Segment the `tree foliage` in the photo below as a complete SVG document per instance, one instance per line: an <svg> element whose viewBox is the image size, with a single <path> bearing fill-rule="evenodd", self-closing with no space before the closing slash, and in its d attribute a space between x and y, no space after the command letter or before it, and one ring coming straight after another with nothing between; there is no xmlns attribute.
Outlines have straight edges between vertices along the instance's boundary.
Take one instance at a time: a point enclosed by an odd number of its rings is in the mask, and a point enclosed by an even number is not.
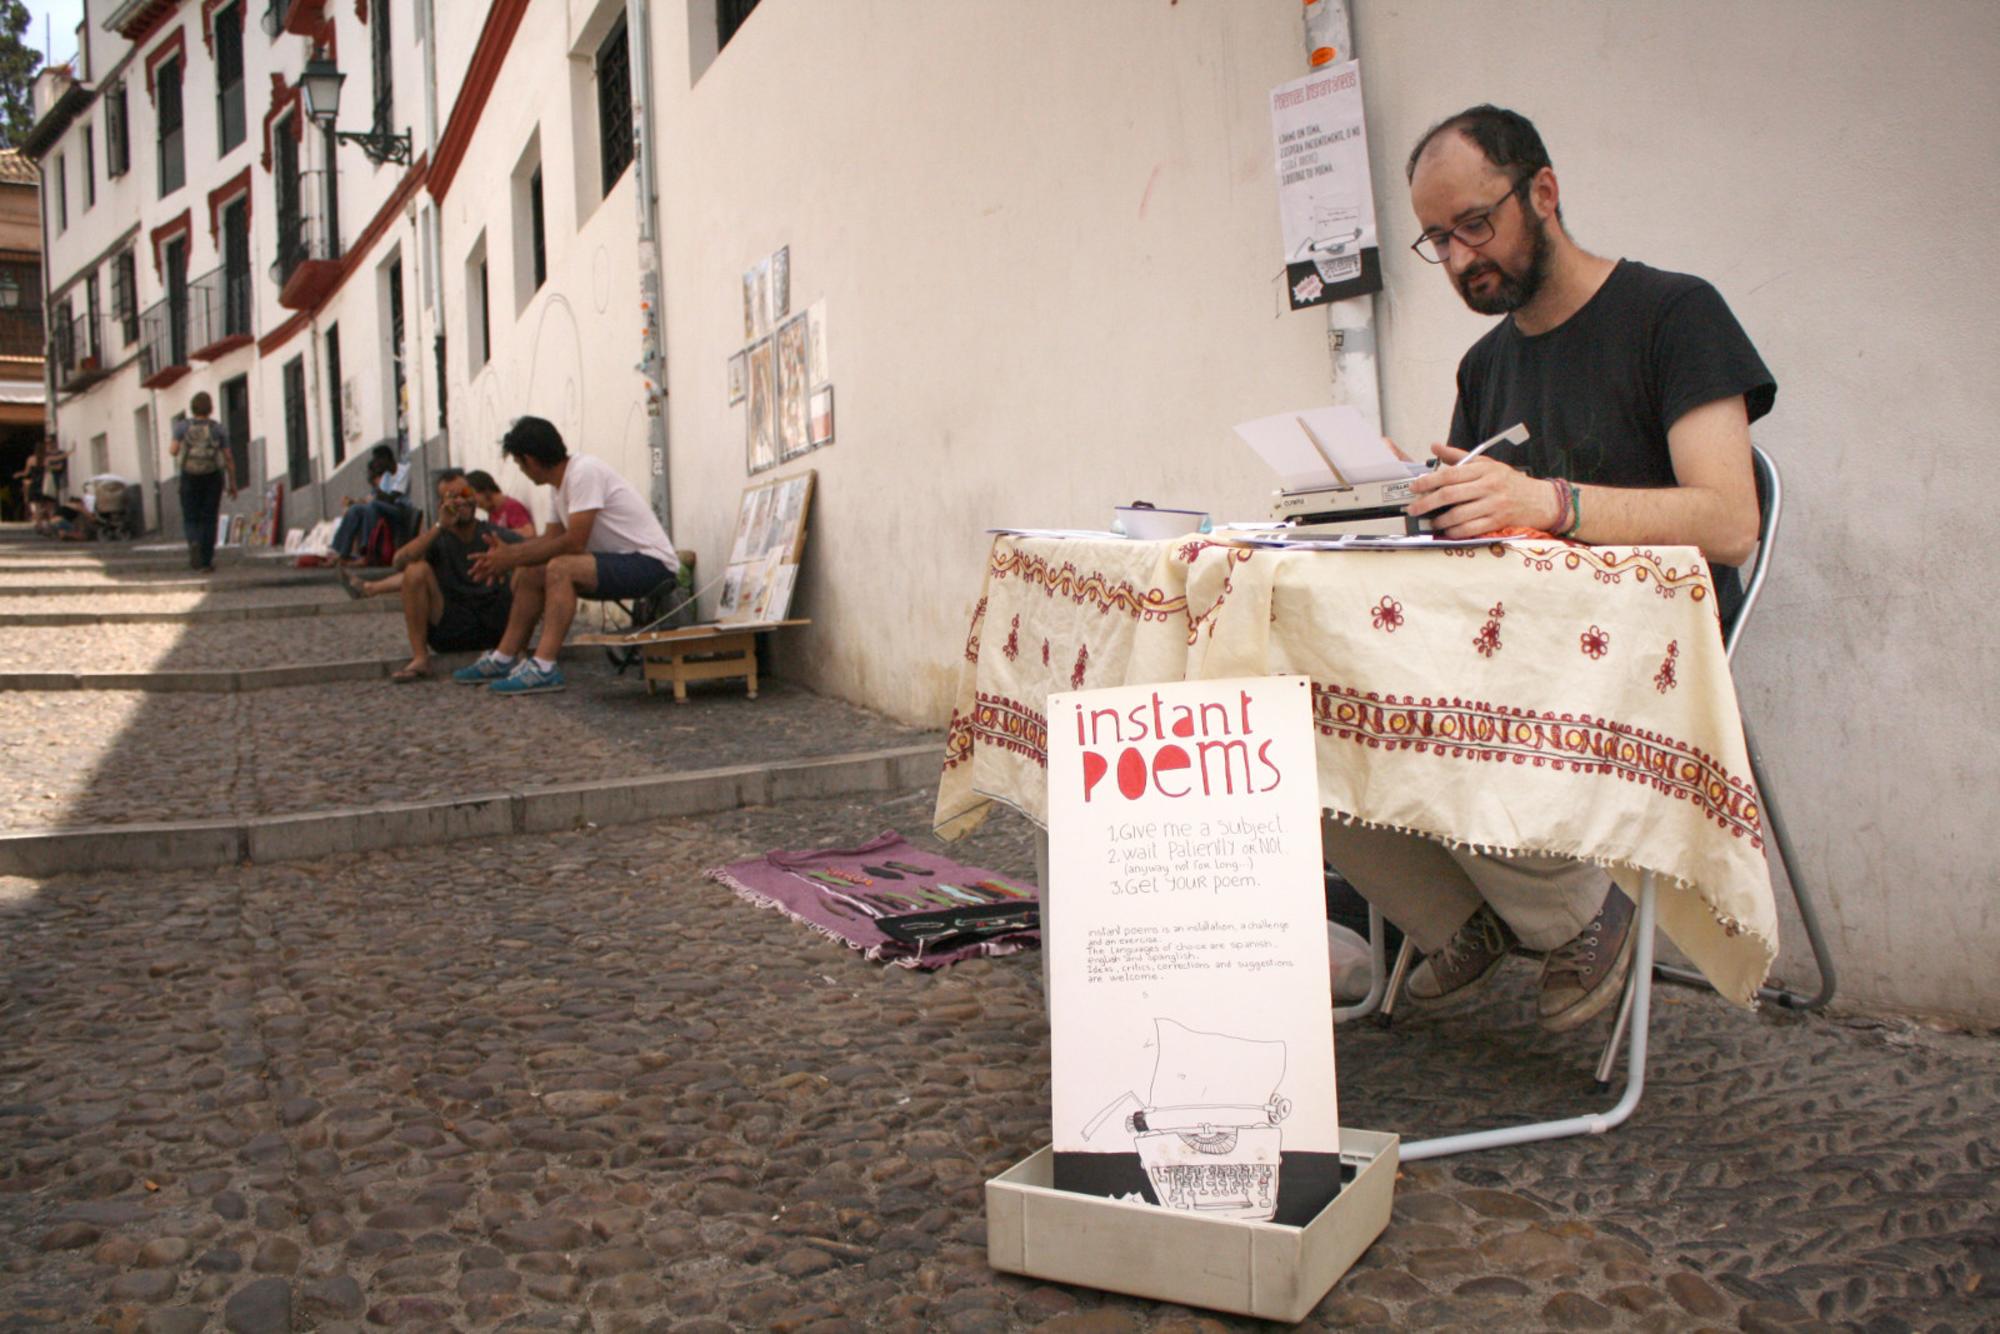
<svg viewBox="0 0 2000 1334"><path fill-rule="evenodd" d="M0 0L0 140L10 147L18 145L35 121L31 93L33 80L42 63L42 55L25 39L33 16L23 0Z"/></svg>

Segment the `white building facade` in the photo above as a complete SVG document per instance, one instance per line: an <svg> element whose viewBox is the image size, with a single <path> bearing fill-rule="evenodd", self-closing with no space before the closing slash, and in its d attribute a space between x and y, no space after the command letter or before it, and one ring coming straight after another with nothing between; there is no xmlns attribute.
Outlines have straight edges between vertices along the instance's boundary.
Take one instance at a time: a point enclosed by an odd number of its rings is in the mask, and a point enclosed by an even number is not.
<svg viewBox="0 0 2000 1334"><path fill-rule="evenodd" d="M533 411L656 497L708 583L725 562L746 467L746 408L727 392L728 360L744 348L742 274L787 247L793 310L824 300L836 440L756 480L812 468L819 475L797 604L814 624L779 643L779 668L800 681L916 723L944 722L992 525L1099 526L1131 499L1258 517L1271 481L1230 436L1232 423L1328 399L1332 365L1325 317L1284 310L1268 91L1306 68L1297 0L1165 4L1158 0L762 0L255 0L87 0L87 48L72 80L45 79L35 142L43 171L51 303L88 335L56 374L61 442L144 480L165 476L164 429L197 387L247 407L250 475L296 481L288 525L338 501L324 481L378 440L429 442L549 511L496 453L508 421ZM1445 434L1459 357L1487 326L1415 255L1402 158L1428 124L1480 100L1516 107L1542 126L1582 245L1710 278L1730 302L1780 382L1777 408L1756 433L1788 472L1789 536L1735 671L1847 968L1843 994L1862 1002L2000 1019L1987 804L2000 779L1992 749L1963 745L1999 727L1977 539L1992 528L1976 486L2000 349L1991 274L1971 262L1990 184L2000 26L1973 0L1925 5L1891 26L1860 0L1394 5L1353 0L1386 289L1375 301L1385 428L1418 449ZM317 42L349 75L339 126L368 127L387 71L387 125L413 132L411 166L378 165L305 123L294 87ZM247 201L250 341L241 341L227 275L242 272L236 198ZM242 138L228 118L235 60L216 23L242 23ZM186 179L173 185L159 161L177 135ZM184 288L189 330L159 332ZM219 285L222 318L194 314Z"/></svg>

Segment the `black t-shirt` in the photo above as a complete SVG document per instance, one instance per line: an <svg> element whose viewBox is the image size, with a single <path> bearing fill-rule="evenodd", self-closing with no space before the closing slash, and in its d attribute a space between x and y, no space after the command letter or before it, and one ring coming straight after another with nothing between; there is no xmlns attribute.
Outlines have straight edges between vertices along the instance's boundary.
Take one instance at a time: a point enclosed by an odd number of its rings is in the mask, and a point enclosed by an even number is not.
<svg viewBox="0 0 2000 1334"><path fill-rule="evenodd" d="M1700 278L1657 270L1635 261L1620 260L1597 292L1565 323L1538 335L1524 335L1506 317L1471 347L1461 362L1450 444L1469 448L1519 421L1532 433L1527 446L1496 445L1490 454L1533 475L1614 487L1657 488L1676 485L1667 431L1685 412L1720 399L1742 394L1751 423L1770 412L1776 383L1716 288ZM1733 567L1713 566L1726 618L1738 599Z"/></svg>
<svg viewBox="0 0 2000 1334"><path fill-rule="evenodd" d="M513 544L523 540L520 535L482 520L477 523L470 542L463 542L448 528L440 528L426 553L426 559L434 568L441 592L447 601L475 607L497 598L511 598L510 584L504 577L498 583L483 583L473 577L470 567L473 557L487 549L487 534L497 535L503 543Z"/></svg>

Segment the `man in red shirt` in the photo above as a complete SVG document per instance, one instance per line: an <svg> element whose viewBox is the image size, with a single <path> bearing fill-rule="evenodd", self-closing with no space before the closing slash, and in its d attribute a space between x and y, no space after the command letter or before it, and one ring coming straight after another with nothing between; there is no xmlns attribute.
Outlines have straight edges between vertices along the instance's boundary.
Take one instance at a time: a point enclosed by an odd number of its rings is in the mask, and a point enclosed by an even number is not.
<svg viewBox="0 0 2000 1334"><path fill-rule="evenodd" d="M483 470L475 470L467 474L466 479L473 488L480 509L486 513L488 521L496 527L513 531L524 537L534 536L534 524L531 513L523 503L502 493L495 479Z"/></svg>

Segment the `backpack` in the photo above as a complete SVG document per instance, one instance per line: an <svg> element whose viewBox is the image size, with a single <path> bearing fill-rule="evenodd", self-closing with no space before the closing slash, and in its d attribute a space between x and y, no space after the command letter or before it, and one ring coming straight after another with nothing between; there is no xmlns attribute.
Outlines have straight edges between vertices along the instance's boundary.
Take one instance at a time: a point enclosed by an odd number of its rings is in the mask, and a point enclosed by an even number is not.
<svg viewBox="0 0 2000 1334"><path fill-rule="evenodd" d="M222 451L211 421L204 419L189 419L182 440L182 470L183 474L200 475L212 474L221 468Z"/></svg>

